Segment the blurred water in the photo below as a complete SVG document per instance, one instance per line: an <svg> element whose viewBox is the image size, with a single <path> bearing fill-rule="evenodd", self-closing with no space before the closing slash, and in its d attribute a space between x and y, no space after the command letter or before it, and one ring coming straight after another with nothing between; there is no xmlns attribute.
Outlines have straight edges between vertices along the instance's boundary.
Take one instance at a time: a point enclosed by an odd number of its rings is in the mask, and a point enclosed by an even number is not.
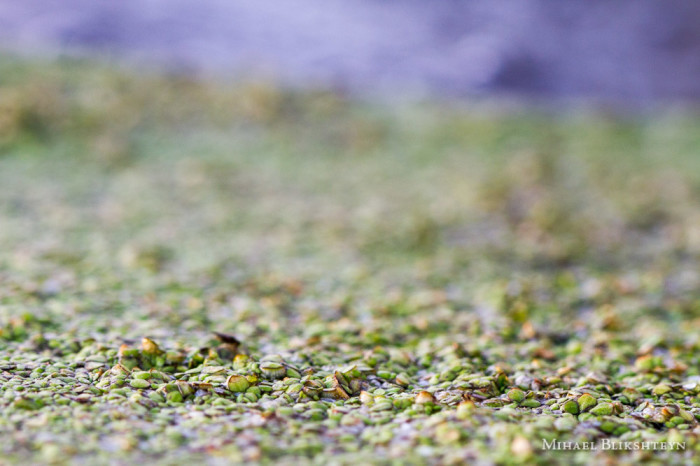
<svg viewBox="0 0 700 466"><path fill-rule="evenodd" d="M592 0L581 2L554 0L470 1L310 0L241 1L225 0L22 0L0 0L0 47L25 53L79 52L125 58L139 63L200 72L232 72L249 76L264 75L296 85L329 85L358 90L387 91L403 90L452 95L502 93L555 96L576 96L639 101L665 99L700 101L700 1Z"/></svg>

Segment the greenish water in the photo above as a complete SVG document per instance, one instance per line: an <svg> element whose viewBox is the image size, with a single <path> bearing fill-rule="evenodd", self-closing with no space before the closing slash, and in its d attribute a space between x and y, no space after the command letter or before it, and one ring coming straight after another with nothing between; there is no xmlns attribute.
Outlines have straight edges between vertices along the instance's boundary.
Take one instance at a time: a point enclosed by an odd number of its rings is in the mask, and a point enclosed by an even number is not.
<svg viewBox="0 0 700 466"><path fill-rule="evenodd" d="M698 302L700 235L697 116L671 111L633 118L593 112L553 114L486 104L451 105L428 102L394 104L349 100L324 91L295 93L255 83L234 86L152 75L138 76L90 63L36 64L5 58L0 63L0 384L2 456L9 462L163 463L252 461L457 463L478 457L493 462L583 463L608 456L626 460L692 461L699 415ZM686 451L542 452L542 439L686 442Z"/></svg>

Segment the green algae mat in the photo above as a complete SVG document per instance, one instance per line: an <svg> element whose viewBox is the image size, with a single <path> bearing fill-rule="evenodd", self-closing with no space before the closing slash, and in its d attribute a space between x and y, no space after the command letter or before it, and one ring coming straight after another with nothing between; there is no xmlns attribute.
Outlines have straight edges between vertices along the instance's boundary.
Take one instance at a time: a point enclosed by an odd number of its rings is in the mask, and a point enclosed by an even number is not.
<svg viewBox="0 0 700 466"><path fill-rule="evenodd" d="M625 463L692 464L700 446L700 117L682 109L651 111L637 118L606 112L543 111L484 103L367 101L325 91L290 91L259 83L232 84L153 74L138 75L92 63L37 64L4 57L0 64L0 464L227 464L248 462L270 464L552 464Z"/></svg>

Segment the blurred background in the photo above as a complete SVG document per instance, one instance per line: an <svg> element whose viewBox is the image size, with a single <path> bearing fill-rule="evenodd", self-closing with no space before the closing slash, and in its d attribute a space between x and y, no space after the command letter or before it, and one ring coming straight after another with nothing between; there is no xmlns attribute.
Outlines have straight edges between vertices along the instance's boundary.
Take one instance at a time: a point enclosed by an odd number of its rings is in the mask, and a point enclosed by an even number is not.
<svg viewBox="0 0 700 466"><path fill-rule="evenodd" d="M519 325L502 306L503 295L540 287L538 310L528 317L536 326L565 329L594 292L628 274L624 288L652 294L654 306L668 297L681 314L695 305L694 291L700 286L700 138L698 108L700 93L700 2L655 1L341 1L277 0L273 2L191 1L0 0L0 250L12 252L0 260L13 279L4 292L20 296L0 316L24 313L31 299L37 301L31 311L82 332L108 328L120 335L133 332L166 337L184 328L204 338L212 319L227 323L220 329L242 331L235 322L248 322L250 333L278 324L281 336L344 317L386 331L388 319L403 319L403 311L387 315L370 310L387 295L403 298L405 290L432 290L445 295L454 310L473 309L463 319L479 318L484 328ZM146 316L124 289L150 297L155 283L168 293L167 301L196 303ZM290 302L251 312L261 290L297 282L309 287ZM80 305L81 319L75 321L73 307L46 308L40 300L64 291ZM575 304L559 305L551 283L574 283ZM84 289L110 305L81 305ZM673 333L674 319L649 326ZM616 303L616 292L602 295L600 304ZM451 311L443 316L446 332L455 321ZM250 304L236 305L241 295L250 296Z"/></svg>
<svg viewBox="0 0 700 466"><path fill-rule="evenodd" d="M131 63L181 72L265 79L293 86L323 87L364 92L424 94L444 96L499 95L581 98L625 102L674 101L697 102L700 96L700 3L691 1L639 1L599 0L564 2L553 0L520 0L501 2L479 0L407 1L278 0L271 2L156 0L125 0L117 2L86 0L0 0L0 47L13 52L41 56L65 54L116 58Z"/></svg>

